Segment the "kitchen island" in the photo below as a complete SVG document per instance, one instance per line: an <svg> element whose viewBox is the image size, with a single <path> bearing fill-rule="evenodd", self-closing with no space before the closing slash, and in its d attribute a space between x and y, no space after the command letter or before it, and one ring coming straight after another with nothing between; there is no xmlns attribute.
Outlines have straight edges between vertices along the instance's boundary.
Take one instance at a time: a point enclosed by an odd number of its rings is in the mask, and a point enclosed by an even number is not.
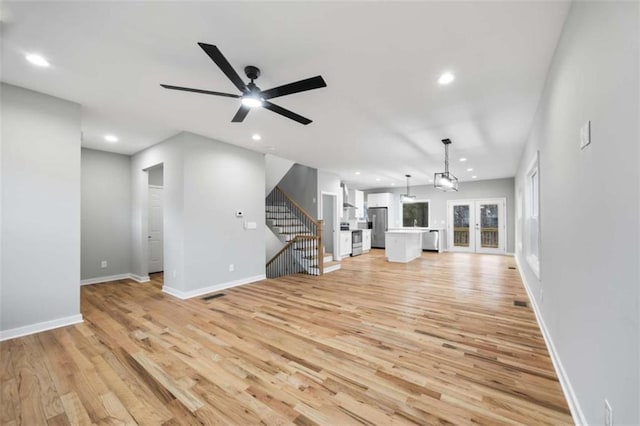
<svg viewBox="0 0 640 426"><path fill-rule="evenodd" d="M398 230L390 230L385 233L385 256L389 262L407 263L421 256L422 252L422 241L423 233L428 231L420 229L400 229Z"/></svg>

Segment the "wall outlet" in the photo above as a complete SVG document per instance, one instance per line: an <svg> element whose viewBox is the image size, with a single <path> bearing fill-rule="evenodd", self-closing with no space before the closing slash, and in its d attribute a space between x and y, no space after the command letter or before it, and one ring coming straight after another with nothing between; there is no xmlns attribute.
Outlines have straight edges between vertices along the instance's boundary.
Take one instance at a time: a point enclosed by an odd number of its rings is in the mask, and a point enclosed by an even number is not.
<svg viewBox="0 0 640 426"><path fill-rule="evenodd" d="M101 261L101 268L107 268L107 262L108 261L105 260Z"/></svg>
<svg viewBox="0 0 640 426"><path fill-rule="evenodd" d="M613 411L607 399L604 400L605 408L605 418L604 425L607 426L613 426Z"/></svg>
<svg viewBox="0 0 640 426"><path fill-rule="evenodd" d="M588 121L581 127L580 132L580 149L584 149L585 147L591 143L591 130L590 121Z"/></svg>
<svg viewBox="0 0 640 426"><path fill-rule="evenodd" d="M235 268L234 264L229 264L229 271L232 272L236 269Z"/></svg>

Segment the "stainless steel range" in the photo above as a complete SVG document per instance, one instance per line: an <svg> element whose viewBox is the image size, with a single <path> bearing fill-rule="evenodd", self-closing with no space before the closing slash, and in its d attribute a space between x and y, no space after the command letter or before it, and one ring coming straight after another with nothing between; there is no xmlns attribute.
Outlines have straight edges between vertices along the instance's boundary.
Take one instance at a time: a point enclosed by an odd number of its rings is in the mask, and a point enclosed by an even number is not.
<svg viewBox="0 0 640 426"><path fill-rule="evenodd" d="M362 249L362 240L363 236L362 234L362 230L353 230L352 233L352 251L351 256L354 256L361 255L363 250Z"/></svg>

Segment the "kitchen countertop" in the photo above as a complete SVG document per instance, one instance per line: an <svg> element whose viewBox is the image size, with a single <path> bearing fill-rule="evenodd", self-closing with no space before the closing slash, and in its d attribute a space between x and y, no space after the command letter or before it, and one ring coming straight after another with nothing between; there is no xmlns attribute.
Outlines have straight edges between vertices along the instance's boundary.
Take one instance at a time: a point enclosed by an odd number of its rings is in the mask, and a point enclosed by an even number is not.
<svg viewBox="0 0 640 426"><path fill-rule="evenodd" d="M388 234L402 234L425 233L430 231L426 229L425 229L392 229L385 232Z"/></svg>

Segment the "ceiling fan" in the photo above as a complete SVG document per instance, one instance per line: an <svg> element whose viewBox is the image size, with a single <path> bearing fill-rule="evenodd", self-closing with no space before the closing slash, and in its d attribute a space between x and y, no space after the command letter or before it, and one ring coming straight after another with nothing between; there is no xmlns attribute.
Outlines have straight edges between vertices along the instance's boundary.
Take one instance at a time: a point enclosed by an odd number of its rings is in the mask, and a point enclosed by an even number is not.
<svg viewBox="0 0 640 426"><path fill-rule="evenodd" d="M185 91L241 99L241 105L231 122L243 122L251 108L262 107L276 113L305 125L310 124L311 120L275 104L268 100L282 96L315 89L328 86L320 75L266 90L261 90L254 82L260 75L260 69L251 65L244 68L245 74L251 81L245 84L241 78L216 46L204 43L197 43L240 91L241 95L161 84L166 89Z"/></svg>

